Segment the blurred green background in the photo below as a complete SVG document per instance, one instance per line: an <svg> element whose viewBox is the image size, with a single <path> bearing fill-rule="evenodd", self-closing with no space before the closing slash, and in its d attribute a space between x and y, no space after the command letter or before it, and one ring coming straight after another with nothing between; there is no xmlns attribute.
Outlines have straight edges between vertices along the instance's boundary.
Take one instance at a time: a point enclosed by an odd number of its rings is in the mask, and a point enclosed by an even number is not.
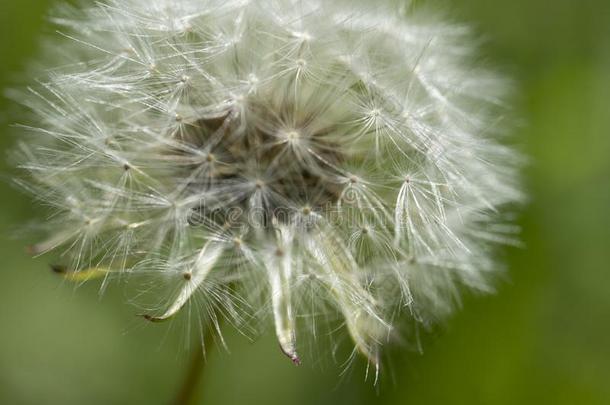
<svg viewBox="0 0 610 405"><path fill-rule="evenodd" d="M497 296L466 298L463 309L438 331L423 338L424 354L396 352L376 389L358 367L341 379L339 365L293 367L280 353L271 333L253 342L227 331L230 352L212 349L200 391L204 404L610 404L610 0L458 0L436 1L458 20L470 23L489 40L483 51L515 78L521 94L516 109L524 122L515 135L533 161L525 174L532 201L521 217L525 249L507 249L511 278L500 285ZM2 161L0 231L0 404L167 404L177 389L188 364L188 349L180 326L169 327L147 324L136 318L121 288L112 288L100 299L95 285L75 289L51 275L44 260L33 260L24 253L23 242L12 238L14 230L31 216L35 208L8 184L8 169ZM52 2L46 0L0 1L0 89L15 83L27 61L35 55L39 36L45 31L44 16ZM14 120L7 100L1 100L0 148L4 150L13 142L6 125Z"/></svg>

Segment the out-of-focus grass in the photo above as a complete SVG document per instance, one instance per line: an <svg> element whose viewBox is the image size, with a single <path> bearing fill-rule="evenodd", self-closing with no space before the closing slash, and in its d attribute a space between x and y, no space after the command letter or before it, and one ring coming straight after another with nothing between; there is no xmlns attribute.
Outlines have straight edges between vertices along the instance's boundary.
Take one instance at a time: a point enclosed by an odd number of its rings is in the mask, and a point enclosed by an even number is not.
<svg viewBox="0 0 610 405"><path fill-rule="evenodd" d="M526 177L532 200L520 219L526 249L507 249L511 280L500 285L496 296L466 298L463 309L441 331L424 338L425 355L395 353L390 370L383 375L378 395L357 369L340 384L337 366L295 368L281 356L271 335L252 343L230 331L227 338L231 353L211 350L201 395L205 404L309 404L313 403L380 404L605 404L610 403L610 346L606 343L610 332L610 122L610 2L603 0L516 0L512 1L460 0L449 5L449 14L471 23L491 39L484 49L491 58L511 71L521 89L517 110L525 123L515 136L532 159ZM26 198L13 190L6 182L1 183L0 302L0 403L47 404L167 403L177 386L188 359L183 334L158 325L148 325L135 317L134 308L124 304L123 288L114 286L100 299L95 285L74 289L49 272L44 260L31 260L23 251L22 242L10 239L18 224L28 220L35 209ZM10 84L33 54L48 0L21 0L0 2L0 88ZM2 100L1 148L11 144L5 124L13 120L9 103Z"/></svg>

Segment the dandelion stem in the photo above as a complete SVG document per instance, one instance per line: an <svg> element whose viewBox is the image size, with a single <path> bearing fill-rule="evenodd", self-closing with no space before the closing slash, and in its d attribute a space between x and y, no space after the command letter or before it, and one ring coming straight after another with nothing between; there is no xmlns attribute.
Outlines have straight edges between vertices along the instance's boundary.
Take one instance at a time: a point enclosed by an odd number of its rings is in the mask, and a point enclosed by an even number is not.
<svg viewBox="0 0 610 405"><path fill-rule="evenodd" d="M197 403L197 399L199 391L198 388L205 369L206 361L204 350L204 342L212 342L211 336L211 332L207 332L205 340L201 344L197 344L191 355L190 363L181 386L173 402L174 405L187 405ZM210 345L205 347L209 349Z"/></svg>

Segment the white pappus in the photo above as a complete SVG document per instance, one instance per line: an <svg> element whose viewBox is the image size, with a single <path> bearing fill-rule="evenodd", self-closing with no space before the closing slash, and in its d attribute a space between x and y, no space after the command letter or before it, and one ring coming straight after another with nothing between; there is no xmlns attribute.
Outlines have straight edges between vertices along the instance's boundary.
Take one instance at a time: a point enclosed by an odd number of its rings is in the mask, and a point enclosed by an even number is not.
<svg viewBox="0 0 610 405"><path fill-rule="evenodd" d="M187 305L214 301L207 327L216 327L216 317L272 319L282 351L296 363L300 363L298 335L315 332L317 317L341 319L357 351L378 367L381 347L399 336L399 313L427 325L450 312L459 299L459 286L487 292L501 266L493 260L493 244L513 242L515 227L502 221L502 208L523 199L518 180L521 157L503 142L503 113L509 82L477 62L475 42L467 28L449 24L391 1L301 0L108 0L80 8L64 7L55 19L62 37L54 42L54 67L18 99L32 111L32 124L24 125L15 161L25 174L19 182L52 212L42 226L49 236L31 249L38 255L55 249L72 279L128 277L152 273L154 284L170 286L157 301L164 304L144 317L153 322L171 318Z"/></svg>

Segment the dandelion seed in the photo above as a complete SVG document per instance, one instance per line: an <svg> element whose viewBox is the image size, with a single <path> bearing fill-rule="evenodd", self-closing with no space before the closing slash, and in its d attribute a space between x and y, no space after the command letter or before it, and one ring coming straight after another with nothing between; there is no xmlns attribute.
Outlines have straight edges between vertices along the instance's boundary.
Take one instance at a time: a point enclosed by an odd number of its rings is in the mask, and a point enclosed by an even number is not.
<svg viewBox="0 0 610 405"><path fill-rule="evenodd" d="M320 336L316 316L343 321L343 330L377 373L383 346L396 340L404 326L397 313L426 325L451 312L459 297L459 286L489 292L493 275L502 267L493 260L491 243L513 243L514 227L500 222L503 207L523 199L518 182L520 155L502 144L502 104L507 92L506 80L477 66L469 30L428 17L392 2L269 0L106 0L54 20L62 26L57 66L18 99L32 111L32 124L19 127L30 135L20 146L16 161L26 178L18 182L54 212L42 226L48 235L31 249L33 254L61 251L63 275L72 280L134 276L147 270L175 286L172 293L157 300L167 305L143 316L154 323L169 319L202 297L227 316L242 319L254 316L273 322L280 348L295 364L301 363L301 336ZM206 306L211 329L218 330L217 316Z"/></svg>

